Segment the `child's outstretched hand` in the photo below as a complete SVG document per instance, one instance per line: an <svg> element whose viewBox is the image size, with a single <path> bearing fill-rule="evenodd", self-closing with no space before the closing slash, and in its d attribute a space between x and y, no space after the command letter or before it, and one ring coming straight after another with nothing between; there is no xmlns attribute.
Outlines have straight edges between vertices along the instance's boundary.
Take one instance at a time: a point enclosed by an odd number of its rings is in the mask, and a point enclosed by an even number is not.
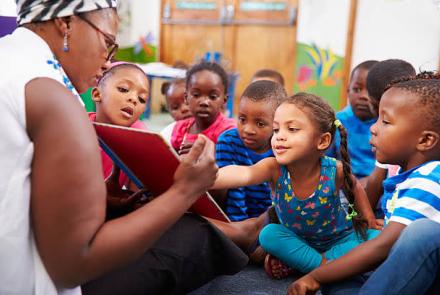
<svg viewBox="0 0 440 295"><path fill-rule="evenodd" d="M114 165L111 173L109 177L105 181L107 189L107 206L108 210L126 210L131 211L135 203L140 200L143 195L142 192L133 193L127 190L122 189L119 183L120 172L120 168Z"/></svg>
<svg viewBox="0 0 440 295"><path fill-rule="evenodd" d="M180 155L184 155L188 154L192 147L194 143L195 142L189 142L185 141L187 142L182 142L182 144L179 149L178 154Z"/></svg>
<svg viewBox="0 0 440 295"><path fill-rule="evenodd" d="M320 283L314 279L311 275L305 275L291 284L288 289L288 295L301 295L314 294L318 291L320 287Z"/></svg>
<svg viewBox="0 0 440 295"><path fill-rule="evenodd" d="M190 195L194 195L194 197L198 197L209 189L214 184L218 170L215 160L214 143L203 135L199 135L189 152L185 157L181 158L181 162L174 175L174 185L180 186L186 190L190 190Z"/></svg>

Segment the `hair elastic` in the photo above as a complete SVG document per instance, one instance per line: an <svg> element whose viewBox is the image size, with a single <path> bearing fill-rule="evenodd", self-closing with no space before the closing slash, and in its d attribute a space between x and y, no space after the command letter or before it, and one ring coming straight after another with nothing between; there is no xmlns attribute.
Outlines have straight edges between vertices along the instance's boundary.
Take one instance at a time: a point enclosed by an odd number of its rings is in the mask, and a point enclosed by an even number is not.
<svg viewBox="0 0 440 295"><path fill-rule="evenodd" d="M355 209L354 206L354 204L349 204L348 206L350 210L351 207L351 213L348 213L347 211L346 220L348 221L352 220L352 219L358 215L358 214Z"/></svg>
<svg viewBox="0 0 440 295"><path fill-rule="evenodd" d="M334 122L334 125L337 127L335 128L339 128L342 124L340 120L338 119L337 118Z"/></svg>

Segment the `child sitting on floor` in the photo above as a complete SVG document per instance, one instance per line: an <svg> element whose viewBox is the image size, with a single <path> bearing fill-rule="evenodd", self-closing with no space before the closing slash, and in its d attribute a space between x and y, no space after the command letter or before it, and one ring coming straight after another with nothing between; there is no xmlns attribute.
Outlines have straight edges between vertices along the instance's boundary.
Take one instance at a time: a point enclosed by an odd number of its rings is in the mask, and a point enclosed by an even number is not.
<svg viewBox="0 0 440 295"><path fill-rule="evenodd" d="M370 70L367 77L367 90L369 95L372 100L374 106L378 106L381 98L387 86L395 80L415 76L416 74L414 67L409 63L403 60L395 59L388 59L380 62L374 65ZM375 168L367 180L366 189L367 195L370 201L371 206L375 209L375 213L378 218L383 218L383 213L380 200L383 192L382 182L388 177L395 176L400 168L396 165L382 164L376 161Z"/></svg>
<svg viewBox="0 0 440 295"><path fill-rule="evenodd" d="M146 129L145 125L138 119L145 110L149 92L149 85L148 80L143 70L134 64L126 63L117 63L105 73L98 83L97 87L93 88L92 93L92 98L96 106L96 112L89 113L89 117L91 121L141 129ZM123 194L119 191L120 186L124 186L133 190L138 190L129 180L125 174L120 172L118 168L113 169L113 162L109 156L101 149L101 155L104 177L107 178L107 188L111 193L107 199L108 211L108 217L113 217L127 213L132 210L135 203L140 197L140 195L135 195Z"/></svg>
<svg viewBox="0 0 440 295"><path fill-rule="evenodd" d="M284 87L284 82L285 84L284 78L281 73L272 69L263 69L259 70L253 75L251 79L251 83L261 80L268 80L273 81L278 83L282 86Z"/></svg>
<svg viewBox="0 0 440 295"><path fill-rule="evenodd" d="M272 126L275 110L281 101L286 98L286 93L283 87L274 81L262 80L250 84L244 91L241 97L238 109L238 121L237 128L231 129L226 131L221 134L216 145L216 160L219 167L234 165L250 166L267 157L274 157L270 142L272 135ZM271 190L268 182L258 185L241 187L227 190L225 205L225 212L232 221L237 221L261 215L271 204Z"/></svg>
<svg viewBox="0 0 440 295"><path fill-rule="evenodd" d="M266 158L252 166L228 166L220 169L214 188L218 189L257 184L270 180L274 193L273 200L280 224L268 224L260 234L260 242L263 249L271 254L266 257L265 268L269 276L275 278L285 277L291 272L283 263L301 272L306 273L346 253L367 239L371 239L378 235L379 231L370 229L366 230L366 224L370 228L380 228L376 221L363 188L351 173L347 149L346 132L330 105L314 94L298 93L284 101L276 110L273 125L273 135L271 143L276 158ZM341 146L342 163L324 156L325 150L330 146L336 129L341 133ZM339 189L343 190L349 202L348 213L340 203Z"/></svg>
<svg viewBox="0 0 440 295"><path fill-rule="evenodd" d="M369 141L371 136L369 130L371 125L375 123L377 116L371 103L366 88L366 78L371 67L375 65L377 61L370 60L361 63L354 68L351 74L347 94L348 92L349 105L335 115L345 127L347 131L348 151L351 160L352 172L362 183L364 187L366 180L361 180L373 172L375 160ZM341 140L337 131L334 142L334 147L327 152L328 156L336 157Z"/></svg>
<svg viewBox="0 0 440 295"><path fill-rule="evenodd" d="M168 125L160 132L161 134L167 142L171 142L171 138L172 132L177 121L181 120L186 119L192 116L187 103L185 100L185 79L176 79L169 82L163 83L161 89L161 93L165 96L167 109L171 116L175 121Z"/></svg>
<svg viewBox="0 0 440 295"><path fill-rule="evenodd" d="M401 167L399 174L384 181L384 197L385 228L376 239L367 242L330 264L322 266L295 282L289 287L289 294L310 294L319 289L322 283L330 283L349 278L373 269L385 260L394 247L401 233L404 229L421 220L431 220L439 224L440 217L440 146L440 74L423 73L414 78L404 79L391 85L382 96L379 107L379 118L371 128L372 137L371 142L374 148L377 160L381 163L397 165ZM388 268L390 260L387 259L385 267L380 266L366 283L367 291L361 288L361 294L424 294L430 283L412 281L413 277L417 277L421 265L431 261L430 256L435 254L431 245L420 244L419 240L403 241L407 245L406 250L399 247L400 255L391 257L394 267ZM388 280L388 274L396 277L393 273L409 275L409 280L397 282ZM401 257L415 252L421 253L418 257ZM412 268L404 267L410 263L414 264ZM350 286L350 291L359 293ZM415 290L414 286L424 287ZM377 277L376 272L382 274Z"/></svg>
<svg viewBox="0 0 440 295"><path fill-rule="evenodd" d="M161 89L161 93L165 96L167 109L173 119L176 121L182 120L191 117L191 114L189 110L189 107L185 100L185 79L176 79L169 82L163 83Z"/></svg>
<svg viewBox="0 0 440 295"><path fill-rule="evenodd" d="M176 151L180 154L184 154L188 152L196 138L198 134L203 134L216 143L219 136L223 131L236 127L235 121L224 116L221 111L223 106L226 102L227 98L228 80L227 75L223 68L217 63L204 62L195 65L187 72L186 79L186 88L185 97L193 117L183 120L177 121L173 129L171 140L171 144Z"/></svg>
<svg viewBox="0 0 440 295"><path fill-rule="evenodd" d="M149 90L147 77L141 69L134 64L126 63L114 65L110 70L106 71L99 82L97 87L92 90L92 97L96 104L97 113L89 113L90 120L96 122L105 123L134 128L145 129L143 123L138 120L145 109ZM103 166L104 174L107 179L107 188L111 196L107 199L109 208L116 212L111 212L110 216L118 215L122 215L136 208L145 202L138 202L140 195L130 195L128 191L120 189L123 184L134 191L138 190L133 185L129 184L126 174L120 173L119 182L115 179L119 174L119 169L115 168L112 172L113 163L109 156L101 149L101 154ZM249 254L254 250L254 242L263 225L268 222L268 215L262 214L260 216L241 222L227 223L211 219L208 220L213 224L230 239Z"/></svg>
<svg viewBox="0 0 440 295"><path fill-rule="evenodd" d="M141 115L145 110L149 92L149 87L148 80L144 72L140 68L133 64L125 63L120 63L108 70L98 83L97 87L93 88L92 93L92 98L96 106L96 113L92 112L88 114L91 121L141 129L146 129L145 125L139 119ZM102 150L101 152L105 177L109 176L113 166L111 159Z"/></svg>

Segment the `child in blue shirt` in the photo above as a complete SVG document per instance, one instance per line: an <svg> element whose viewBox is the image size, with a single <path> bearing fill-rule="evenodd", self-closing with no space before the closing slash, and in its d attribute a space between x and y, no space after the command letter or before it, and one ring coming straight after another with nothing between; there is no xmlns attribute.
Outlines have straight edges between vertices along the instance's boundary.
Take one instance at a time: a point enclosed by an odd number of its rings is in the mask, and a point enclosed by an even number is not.
<svg viewBox="0 0 440 295"><path fill-rule="evenodd" d="M364 190L351 172L346 142L346 131L340 122L336 120L334 111L322 98L306 93L298 93L284 100L275 110L271 143L275 158L269 157L251 166L231 165L220 169L213 189L219 189L258 184L269 180L274 191L273 196L274 207L281 224L267 224L261 232L259 238L262 248L269 253L265 260L265 270L270 277L280 279L289 274L289 267L304 273L308 272L327 262L341 256L363 242L364 240L374 238L380 232L372 229L378 227ZM340 163L336 159L323 156L326 150L330 145L336 128L341 132L341 154L343 159ZM340 190L344 192L349 202L348 211L341 205L339 194Z"/></svg>
<svg viewBox="0 0 440 295"><path fill-rule="evenodd" d="M394 84L383 94L380 103L378 120L371 128L372 137L371 142L378 162L401 166L401 173L384 181L385 228L378 237L365 243L344 256L327 265L321 266L292 284L289 289L289 294L304 294L318 290L321 284L335 282L371 270L386 259L390 252L395 254L395 246L399 246L400 253L389 258L375 271L382 275L373 274L374 283L367 281L366 285L368 289L361 288L361 294L424 294L432 280L414 280L418 275L419 270L432 261L431 256L435 253L428 244L420 242L425 239L401 240L399 236L406 227L411 228L412 224L424 220L440 224L440 160L440 116L440 74L423 73L413 78L408 78ZM403 282L388 281L389 275L395 277L407 276L407 280ZM416 260L416 255L404 258L412 253L415 248L424 258ZM390 258L394 263L394 268L388 268ZM400 247L404 242L407 247ZM349 288L353 292L353 285Z"/></svg>
<svg viewBox="0 0 440 295"><path fill-rule="evenodd" d="M366 89L366 79L370 68L378 62L373 60L368 60L356 66L351 73L350 80L347 92L348 93L349 105L335 115L341 122L346 129L348 134L348 150L351 161L352 173L359 179L366 177L373 171L375 164L375 158L369 142L370 138L370 126L375 123L377 116L373 108ZM335 136L334 146L327 154L335 158L340 145L340 135L338 131Z"/></svg>
<svg viewBox="0 0 440 295"><path fill-rule="evenodd" d="M372 102L376 109L387 86L394 80L415 76L416 74L414 67L406 61L398 59L388 59L375 64L370 70L367 77L367 90ZM380 200L383 194L383 189L382 182L388 177L396 175L399 168L397 165L382 164L376 161L374 170L368 177L366 184L366 191L372 207L375 211L376 216L379 218L383 218L383 213Z"/></svg>
<svg viewBox="0 0 440 295"><path fill-rule="evenodd" d="M286 98L286 93L283 87L278 83L267 80L261 80L250 84L245 90L240 100L238 111L238 121L237 128L228 130L221 134L216 145L216 160L219 167L234 165L250 166L265 158L274 156L271 147L270 142L272 135L272 127L274 112L280 101ZM257 185L247 186L228 190L225 202L225 209L226 213L232 221L238 221L261 215L271 204L271 190L268 183L267 182Z"/></svg>

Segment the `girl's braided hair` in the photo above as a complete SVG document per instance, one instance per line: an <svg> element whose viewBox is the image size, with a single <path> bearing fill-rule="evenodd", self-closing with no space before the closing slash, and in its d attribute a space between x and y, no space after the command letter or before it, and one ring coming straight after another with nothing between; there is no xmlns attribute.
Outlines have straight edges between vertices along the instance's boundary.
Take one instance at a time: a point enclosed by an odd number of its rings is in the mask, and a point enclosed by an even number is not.
<svg viewBox="0 0 440 295"><path fill-rule="evenodd" d="M333 141L336 129L337 127L341 136L340 151L341 159L343 170L343 180L342 189L350 204L354 204L355 197L354 194L354 184L352 172L351 173L350 158L348 153L347 140L347 132L342 124L335 124L336 118L335 113L331 106L321 98L315 95L307 93L299 92L283 102L293 104L309 115L309 119L316 124L315 125L322 134L329 132ZM362 220L362 216L358 215L352 218L354 230L365 240L366 236L365 227L366 223ZM348 210L348 215L352 214L354 209L351 205Z"/></svg>

